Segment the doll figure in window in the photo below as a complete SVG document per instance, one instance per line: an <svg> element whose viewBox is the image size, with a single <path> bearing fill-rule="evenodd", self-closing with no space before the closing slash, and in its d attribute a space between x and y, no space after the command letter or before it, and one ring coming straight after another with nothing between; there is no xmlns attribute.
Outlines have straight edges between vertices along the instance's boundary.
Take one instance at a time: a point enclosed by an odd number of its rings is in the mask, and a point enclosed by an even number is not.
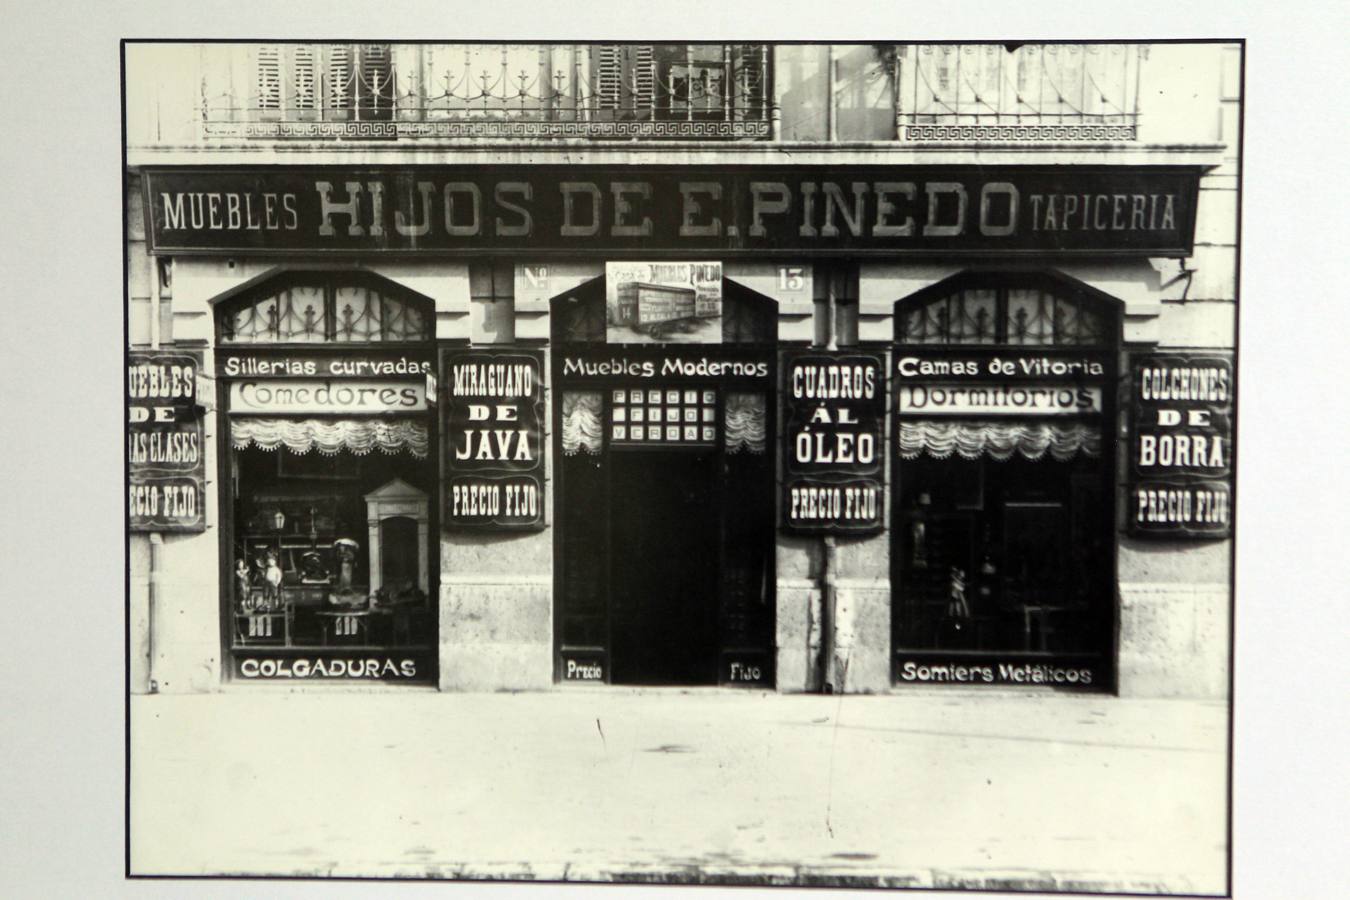
<svg viewBox="0 0 1350 900"><path fill-rule="evenodd" d="M281 604L281 586L283 579L283 573L278 560L277 554L273 551L268 551L266 558L266 565L263 578L266 583L265 594L265 601L267 609L278 609Z"/></svg>
<svg viewBox="0 0 1350 900"><path fill-rule="evenodd" d="M251 611L251 574L245 559L239 558L236 562L236 568L234 573L236 598L240 608L245 611Z"/></svg>
<svg viewBox="0 0 1350 900"><path fill-rule="evenodd" d="M363 604L367 599L364 593L353 588L357 555L360 546L358 542L349 538L339 538L333 545L338 561L338 575L336 589L331 596L332 604L344 606L358 606Z"/></svg>

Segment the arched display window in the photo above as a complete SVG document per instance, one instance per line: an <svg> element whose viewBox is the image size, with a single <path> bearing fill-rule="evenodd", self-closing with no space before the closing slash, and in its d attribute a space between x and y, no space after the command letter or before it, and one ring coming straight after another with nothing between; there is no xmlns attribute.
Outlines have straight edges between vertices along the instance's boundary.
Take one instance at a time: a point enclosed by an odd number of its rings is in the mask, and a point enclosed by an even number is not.
<svg viewBox="0 0 1350 900"><path fill-rule="evenodd" d="M1121 306L1117 300L1058 274L967 272L895 303L895 444L892 563L894 672L897 683L1040 684L1110 689L1113 677L1114 586L1114 429Z"/></svg>
<svg viewBox="0 0 1350 900"><path fill-rule="evenodd" d="M620 318L647 327L657 339L642 345L608 340L605 278L598 278L552 300L555 405L556 676L562 681L773 686L774 558L773 452L776 307L772 300L724 278L714 342L672 344L666 338L678 333L680 302L694 303L677 290L646 285L619 298Z"/></svg>
<svg viewBox="0 0 1350 900"><path fill-rule="evenodd" d="M429 501L436 494L432 301L364 271L286 272L217 303L217 391L223 411L222 458L229 458L222 490L222 546L224 639L235 679L375 680L424 682L434 676L435 658L435 505Z"/></svg>

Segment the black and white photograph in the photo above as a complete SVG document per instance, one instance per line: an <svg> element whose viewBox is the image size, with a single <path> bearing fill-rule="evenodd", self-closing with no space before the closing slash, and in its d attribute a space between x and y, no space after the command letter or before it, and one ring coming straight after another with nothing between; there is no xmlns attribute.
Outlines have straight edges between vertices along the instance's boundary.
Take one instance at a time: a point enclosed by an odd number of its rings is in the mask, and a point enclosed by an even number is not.
<svg viewBox="0 0 1350 900"><path fill-rule="evenodd" d="M118 221L102 236L123 280L97 285L122 365L72 394L122 392L108 437L112 542L82 553L78 527L47 534L67 551L33 567L77 570L89 554L125 569L96 599L121 626L109 691L123 693L120 832L105 836L123 890L301 896L286 891L598 892L677 897L752 896L1240 896L1235 838L1235 700L1240 655L1272 650L1236 632L1244 607L1304 603L1302 592L1248 591L1239 558L1277 559L1247 538L1245 450L1262 459L1272 439L1314 479L1336 466L1334 445L1282 429L1238 427L1276 389L1243 374L1272 332L1239 325L1250 303L1292 305L1296 294L1247 296L1244 269L1264 251L1243 235L1253 42L1216 15L1208 32L1128 29L1076 38L1033 16L1000 36L908 29L898 13L870 39L766 35L698 19L614 38L509 21L461 35L443 19L415 29L361 28L126 33L104 48L120 73L119 154L77 174L84 188L108 194ZM1343 674L1305 678L1344 724ZM1290 877L1287 896L1325 896L1323 884ZM1343 776L1332 775L1325 803L1344 801ZM1284 666L1299 666L1300 647L1280 643ZM1296 738L1268 732L1292 759Z"/></svg>
<svg viewBox="0 0 1350 900"><path fill-rule="evenodd" d="M132 707L132 874L355 876L1222 893L1226 868L1226 760L1234 454L1240 43L383 43L174 41L125 44ZM202 801L180 789L186 778L236 799L189 837L176 825ZM185 757L181 727L203 693L219 705ZM294 801L240 828L239 793ZM355 720L372 726L315 747L307 741ZM932 839L977 828L988 848ZM379 827L311 826L349 821L357 809Z"/></svg>

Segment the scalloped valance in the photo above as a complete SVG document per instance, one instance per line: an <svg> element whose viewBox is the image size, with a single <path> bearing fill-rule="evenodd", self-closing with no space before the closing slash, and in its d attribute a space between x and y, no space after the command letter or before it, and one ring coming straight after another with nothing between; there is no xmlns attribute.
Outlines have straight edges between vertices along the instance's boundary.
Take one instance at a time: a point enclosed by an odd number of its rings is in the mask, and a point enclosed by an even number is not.
<svg viewBox="0 0 1350 900"><path fill-rule="evenodd" d="M960 422L902 421L899 425L899 448L902 459L913 459L923 454L939 459L949 458L954 452L965 459L976 459L986 455L1000 461L1008 460L1015 452L1030 460L1040 460L1047 452L1056 460L1067 461L1079 453L1089 457L1098 457L1101 452L1101 436L1098 426L1091 424Z"/></svg>
<svg viewBox="0 0 1350 900"><path fill-rule="evenodd" d="M562 419L561 430L563 453L570 456L582 452L589 454L599 454L602 448L603 435L602 416L603 398L599 392L564 392L562 400Z"/></svg>
<svg viewBox="0 0 1350 900"><path fill-rule="evenodd" d="M766 448L766 399L763 394L729 393L726 398L725 421L725 441L728 454L746 451L755 454L763 454Z"/></svg>
<svg viewBox="0 0 1350 900"><path fill-rule="evenodd" d="M273 451L283 447L302 455L314 450L326 455L333 455L345 450L361 456L377 449L390 455L406 450L419 459L426 458L428 451L428 432L424 423L409 419L381 419L297 420L273 418L241 418L230 420L232 446L237 449L245 449L251 444L267 451Z"/></svg>

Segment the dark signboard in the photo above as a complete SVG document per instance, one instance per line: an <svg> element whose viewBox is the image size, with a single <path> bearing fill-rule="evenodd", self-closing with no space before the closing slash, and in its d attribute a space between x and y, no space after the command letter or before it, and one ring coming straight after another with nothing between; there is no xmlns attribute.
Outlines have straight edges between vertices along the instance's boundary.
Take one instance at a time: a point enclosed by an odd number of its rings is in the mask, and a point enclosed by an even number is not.
<svg viewBox="0 0 1350 900"><path fill-rule="evenodd" d="M880 353L810 351L786 355L783 524L789 532L809 534L830 533L863 534L879 532L883 526L883 427L885 404L885 361Z"/></svg>
<svg viewBox="0 0 1350 900"><path fill-rule="evenodd" d="M205 449L201 412L197 404L197 382L202 362L200 353L180 350L164 351L132 351L128 353L127 392L128 526L133 532L201 532L205 530Z"/></svg>
<svg viewBox="0 0 1350 900"><path fill-rule="evenodd" d="M1137 354L1132 357L1131 399L1132 423L1130 478L1127 517L1131 534L1142 536L1191 537L1227 537L1232 529L1232 417L1235 386L1231 353L1213 352Z"/></svg>
<svg viewBox="0 0 1350 900"><path fill-rule="evenodd" d="M946 655L939 653L909 653L897 651L895 678L897 684L976 686L990 685L1017 686L1035 685L1052 687L1101 689L1107 683L1109 674L1099 657L1085 654L1029 659L994 652L977 654Z"/></svg>
<svg viewBox="0 0 1350 900"><path fill-rule="evenodd" d="M322 650L283 649L238 651L233 654L233 678L238 681L331 682L360 683L379 682L402 683L427 683L434 675L434 655L425 649L369 650L345 650L327 648Z"/></svg>
<svg viewBox="0 0 1350 900"><path fill-rule="evenodd" d="M606 653L599 649L584 649L570 650L564 649L560 655L560 670L561 680L565 682L598 683L606 683Z"/></svg>
<svg viewBox="0 0 1350 900"><path fill-rule="evenodd" d="M512 166L169 168L147 170L143 189L152 252L258 254L407 252L532 254L602 252L625 254L754 254L1033 254L1039 258L1077 254L1190 255L1200 167L1152 166L879 166L687 167Z"/></svg>
<svg viewBox="0 0 1350 900"><path fill-rule="evenodd" d="M429 375L434 372L431 352L390 352L363 348L360 353L296 350L279 353L275 351L259 352L221 348L216 352L216 374L224 378L303 378L402 378Z"/></svg>
<svg viewBox="0 0 1350 900"><path fill-rule="evenodd" d="M587 384L671 382L677 384L700 382L742 383L759 387L767 385L773 373L772 356L753 350L713 345L688 345L676 347L647 347L615 346L598 350L559 350L555 362L560 379L570 383Z"/></svg>
<svg viewBox="0 0 1350 900"><path fill-rule="evenodd" d="M544 390L542 352L531 350L479 350L446 350L443 362L443 379L447 400L445 406L446 526L478 530L534 530L544 526L543 394Z"/></svg>
<svg viewBox="0 0 1350 900"><path fill-rule="evenodd" d="M896 349L894 372L901 383L989 381L1006 382L1088 383L1105 379L1109 373L1110 358L1108 354L1092 351L1081 352L1059 348L1038 348L960 349L898 345Z"/></svg>
<svg viewBox="0 0 1350 900"><path fill-rule="evenodd" d="M774 682L774 670L772 654L765 651L742 650L724 652L720 660L719 685L723 686L766 689L772 690Z"/></svg>

